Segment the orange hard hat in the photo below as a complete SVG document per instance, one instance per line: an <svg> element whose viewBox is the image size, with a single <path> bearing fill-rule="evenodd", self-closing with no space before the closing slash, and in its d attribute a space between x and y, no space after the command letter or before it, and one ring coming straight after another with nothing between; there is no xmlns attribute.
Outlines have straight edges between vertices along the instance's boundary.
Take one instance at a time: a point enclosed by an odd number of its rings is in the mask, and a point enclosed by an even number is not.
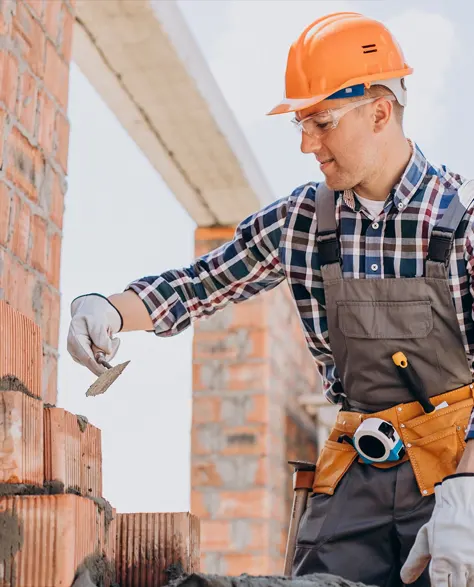
<svg viewBox="0 0 474 587"><path fill-rule="evenodd" d="M411 74L414 70L406 64L402 51L396 40L390 32L382 23L355 12L341 12L329 14L317 20L307 27L289 49L285 79L285 98L267 114L271 115L297 111L310 107L328 98L339 98L363 95L365 87L386 81L400 102L404 105L405 93L404 76Z"/></svg>

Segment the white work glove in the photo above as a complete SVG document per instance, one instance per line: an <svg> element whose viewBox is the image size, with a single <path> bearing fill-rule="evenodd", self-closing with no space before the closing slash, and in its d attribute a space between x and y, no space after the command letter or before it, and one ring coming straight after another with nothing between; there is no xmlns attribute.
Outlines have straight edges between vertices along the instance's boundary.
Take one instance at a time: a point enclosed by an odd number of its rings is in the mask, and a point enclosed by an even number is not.
<svg viewBox="0 0 474 587"><path fill-rule="evenodd" d="M419 530L414 544L401 571L401 579L406 584L412 583L421 575L428 563L431 587L474 587L474 474L464 473L446 477L443 482L435 486L435 506L430 520Z"/></svg>
<svg viewBox="0 0 474 587"><path fill-rule="evenodd" d="M97 362L96 355L101 352L106 356L102 357L108 362L117 354L121 339L112 337L120 331L123 325L122 316L112 303L102 295L94 293L76 297L71 304L71 319L67 340L67 350L75 361L85 366L95 374L100 375L108 369Z"/></svg>

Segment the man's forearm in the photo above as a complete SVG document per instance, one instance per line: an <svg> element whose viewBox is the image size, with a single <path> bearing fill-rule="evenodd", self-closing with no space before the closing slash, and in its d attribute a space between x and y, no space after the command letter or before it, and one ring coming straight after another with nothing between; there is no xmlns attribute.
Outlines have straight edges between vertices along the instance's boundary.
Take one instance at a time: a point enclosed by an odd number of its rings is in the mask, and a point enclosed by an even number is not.
<svg viewBox="0 0 474 587"><path fill-rule="evenodd" d="M474 440L471 439L467 441L466 447L462 457L459 463L456 473L474 473Z"/></svg>
<svg viewBox="0 0 474 587"><path fill-rule="evenodd" d="M122 316L123 322L122 332L127 331L153 331L154 327L148 311L145 305L137 294L131 290L125 292L108 296L109 301L116 307Z"/></svg>

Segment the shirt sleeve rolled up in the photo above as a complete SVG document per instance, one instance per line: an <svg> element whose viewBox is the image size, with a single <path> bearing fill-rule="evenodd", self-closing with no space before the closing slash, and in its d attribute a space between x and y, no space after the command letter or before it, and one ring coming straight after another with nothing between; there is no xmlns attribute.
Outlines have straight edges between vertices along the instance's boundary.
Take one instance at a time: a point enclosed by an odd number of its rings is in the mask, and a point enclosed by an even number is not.
<svg viewBox="0 0 474 587"><path fill-rule="evenodd" d="M161 336L170 336L180 333L198 319L210 316L230 303L239 303L261 292L272 289L286 277L280 262L279 250L280 240L288 209L289 198L284 198L273 203L247 218L237 226L232 240L198 258L190 266L179 269L169 270L159 275L143 277L132 282L126 288L134 291L144 303L152 320L155 334Z"/></svg>

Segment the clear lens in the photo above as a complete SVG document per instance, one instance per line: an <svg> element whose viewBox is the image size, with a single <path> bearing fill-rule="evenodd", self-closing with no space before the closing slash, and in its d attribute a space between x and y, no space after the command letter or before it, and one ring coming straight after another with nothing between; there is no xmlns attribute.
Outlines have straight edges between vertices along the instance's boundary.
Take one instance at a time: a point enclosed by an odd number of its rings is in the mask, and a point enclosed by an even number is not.
<svg viewBox="0 0 474 587"><path fill-rule="evenodd" d="M319 137L332 129L336 128L341 118L348 112L363 105L373 102L381 97L392 100L396 97L388 95L389 96L383 96L363 99L358 101L347 104L341 108L328 110L316 113L307 117L300 121L294 118L292 122L299 133L304 132L308 135L314 137Z"/></svg>

